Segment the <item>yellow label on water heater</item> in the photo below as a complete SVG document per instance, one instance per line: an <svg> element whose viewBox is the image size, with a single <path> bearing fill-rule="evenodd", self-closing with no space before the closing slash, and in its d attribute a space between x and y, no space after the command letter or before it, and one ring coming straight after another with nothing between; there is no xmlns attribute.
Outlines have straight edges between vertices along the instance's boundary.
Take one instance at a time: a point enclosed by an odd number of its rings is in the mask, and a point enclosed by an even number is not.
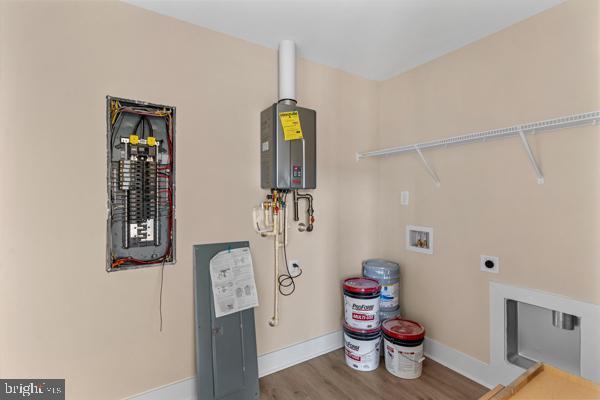
<svg viewBox="0 0 600 400"><path fill-rule="evenodd" d="M288 112L280 112L279 115L284 135L284 140L287 141L292 140L303 139L302 131L298 111L292 111Z"/></svg>

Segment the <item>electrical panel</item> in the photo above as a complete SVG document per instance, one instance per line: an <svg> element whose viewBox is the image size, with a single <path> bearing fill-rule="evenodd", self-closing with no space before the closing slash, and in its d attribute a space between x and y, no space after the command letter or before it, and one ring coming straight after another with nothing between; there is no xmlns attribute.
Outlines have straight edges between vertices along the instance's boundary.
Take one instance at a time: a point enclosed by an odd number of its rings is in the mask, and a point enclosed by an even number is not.
<svg viewBox="0 0 600 400"><path fill-rule="evenodd" d="M296 106L295 102L281 101L261 112L261 188L266 189L295 190L293 189L316 189L316 111Z"/></svg>
<svg viewBox="0 0 600 400"><path fill-rule="evenodd" d="M175 262L175 107L159 105L107 96L107 166L108 188L107 249L107 272Z"/></svg>

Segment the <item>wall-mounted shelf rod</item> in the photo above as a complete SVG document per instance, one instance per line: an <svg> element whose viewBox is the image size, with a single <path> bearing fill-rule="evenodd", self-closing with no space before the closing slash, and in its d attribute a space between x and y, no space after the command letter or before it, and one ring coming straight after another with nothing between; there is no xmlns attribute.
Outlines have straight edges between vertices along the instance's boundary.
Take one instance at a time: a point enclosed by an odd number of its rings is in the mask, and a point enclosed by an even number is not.
<svg viewBox="0 0 600 400"><path fill-rule="evenodd" d="M567 116L536 122L517 125L510 127L466 134L453 137L414 144L359 153L356 154L357 160L374 157L384 157L409 152L416 152L430 176L432 177L436 186L440 186L440 180L430 164L423 155L422 150L434 148L445 147L451 145L464 144L478 142L496 138L520 136L522 144L527 154L533 169L536 175L538 184L544 184L544 176L535 158L527 140L526 134L533 134L545 131L567 128L588 124L596 124L600 118L600 111L593 111L585 113Z"/></svg>
<svg viewBox="0 0 600 400"><path fill-rule="evenodd" d="M600 111L594 111L585 113L567 116L536 122L517 125L510 127L466 134L453 137L414 144L371 151L357 153L357 160L374 157L382 157L399 154L407 152L414 152L417 148L421 150L441 147L445 147L449 145L470 143L482 141L487 139L504 137L517 136L522 132L526 134L538 133L544 131L566 128L588 124L595 123L600 120Z"/></svg>

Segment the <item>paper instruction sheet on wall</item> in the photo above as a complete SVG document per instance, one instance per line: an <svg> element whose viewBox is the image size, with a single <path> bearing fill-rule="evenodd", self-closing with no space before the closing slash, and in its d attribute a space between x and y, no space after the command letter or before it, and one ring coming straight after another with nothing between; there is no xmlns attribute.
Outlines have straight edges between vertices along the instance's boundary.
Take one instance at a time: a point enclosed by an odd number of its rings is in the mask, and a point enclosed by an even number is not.
<svg viewBox="0 0 600 400"><path fill-rule="evenodd" d="M245 247L235 249L225 250L220 252L213 257L210 262L210 270L211 280L215 310L215 317L220 317L258 306L258 302L251 255L249 247Z"/></svg>

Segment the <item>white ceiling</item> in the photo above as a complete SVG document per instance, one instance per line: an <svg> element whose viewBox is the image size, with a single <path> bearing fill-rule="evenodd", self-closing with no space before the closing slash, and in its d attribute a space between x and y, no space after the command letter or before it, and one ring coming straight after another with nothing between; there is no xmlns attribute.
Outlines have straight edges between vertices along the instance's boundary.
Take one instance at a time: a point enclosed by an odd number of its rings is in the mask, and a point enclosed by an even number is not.
<svg viewBox="0 0 600 400"><path fill-rule="evenodd" d="M371 79L383 80L410 69L493 33L562 2L562 0L205 0L125 0L129 3L172 17L275 49L281 39L290 39L297 42L299 54L304 58Z"/></svg>

